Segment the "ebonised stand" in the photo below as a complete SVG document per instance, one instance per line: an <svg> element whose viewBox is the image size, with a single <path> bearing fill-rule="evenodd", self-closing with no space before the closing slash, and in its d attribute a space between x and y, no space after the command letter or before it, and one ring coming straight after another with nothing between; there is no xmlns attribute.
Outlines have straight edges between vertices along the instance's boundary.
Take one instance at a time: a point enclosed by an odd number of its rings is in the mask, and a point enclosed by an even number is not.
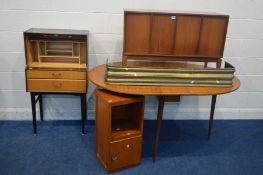
<svg viewBox="0 0 263 175"><path fill-rule="evenodd" d="M85 122L87 119L87 110L86 103L87 105L86 98L86 93L70 93L46 92L30 92L31 98L32 113L33 121L33 133L36 134L37 132L36 114L36 103L39 102L40 114L40 118L42 122L44 120L43 105L43 95L72 95L79 96L81 100L81 130L82 134L86 134L85 129Z"/></svg>

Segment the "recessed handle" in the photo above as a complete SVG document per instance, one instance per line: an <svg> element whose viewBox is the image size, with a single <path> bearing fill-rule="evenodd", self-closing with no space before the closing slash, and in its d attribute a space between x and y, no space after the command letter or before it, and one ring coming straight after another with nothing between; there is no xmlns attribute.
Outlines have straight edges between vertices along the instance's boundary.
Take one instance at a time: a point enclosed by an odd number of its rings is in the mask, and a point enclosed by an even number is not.
<svg viewBox="0 0 263 175"><path fill-rule="evenodd" d="M62 87L62 83L60 82L53 82L52 84L54 88L61 88Z"/></svg>
<svg viewBox="0 0 263 175"><path fill-rule="evenodd" d="M116 155L112 155L111 159L113 160L111 161L116 161L117 160L117 156Z"/></svg>
<svg viewBox="0 0 263 175"><path fill-rule="evenodd" d="M61 75L61 73L52 73L52 76L55 78L59 78Z"/></svg>

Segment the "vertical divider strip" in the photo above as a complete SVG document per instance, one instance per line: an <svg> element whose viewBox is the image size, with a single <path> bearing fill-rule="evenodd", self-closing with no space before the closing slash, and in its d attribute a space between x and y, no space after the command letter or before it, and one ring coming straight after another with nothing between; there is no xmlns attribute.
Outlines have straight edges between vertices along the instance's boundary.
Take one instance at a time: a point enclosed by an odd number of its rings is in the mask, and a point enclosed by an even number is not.
<svg viewBox="0 0 263 175"><path fill-rule="evenodd" d="M203 17L201 17L200 28L199 29L198 42L196 49L195 53L196 51L196 54L199 54L200 47L201 37L203 26Z"/></svg>
<svg viewBox="0 0 263 175"><path fill-rule="evenodd" d="M153 27L152 29L153 25L154 20L153 22L154 18L153 20L154 16L153 14L150 14L150 18L149 33L149 37L148 52L149 54L152 53L152 43L151 45L152 41L152 32L153 30L152 31Z"/></svg>
<svg viewBox="0 0 263 175"><path fill-rule="evenodd" d="M172 35L173 39L172 48L173 49L171 53L171 54L175 55L176 53L175 45L176 41L176 37L177 29L178 18L177 14L173 14L177 17L176 18L174 21L175 21L174 24L173 37Z"/></svg>

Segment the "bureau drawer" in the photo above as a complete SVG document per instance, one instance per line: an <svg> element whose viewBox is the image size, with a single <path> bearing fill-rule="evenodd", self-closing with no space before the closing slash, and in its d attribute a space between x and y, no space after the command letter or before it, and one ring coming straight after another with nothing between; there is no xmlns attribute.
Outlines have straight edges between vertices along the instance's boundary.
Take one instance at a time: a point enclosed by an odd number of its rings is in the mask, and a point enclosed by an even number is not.
<svg viewBox="0 0 263 175"><path fill-rule="evenodd" d="M122 168L127 167L133 165L139 164L141 160L141 153L142 141L142 137L140 136L135 137L126 139L123 139L119 141L115 141L110 143L110 155L109 166L106 168L110 171L113 171Z"/></svg>
<svg viewBox="0 0 263 175"><path fill-rule="evenodd" d="M50 79L27 79L27 91L32 92L44 92L48 91L57 92L86 92L86 80L64 80L58 79L54 80Z"/></svg>
<svg viewBox="0 0 263 175"><path fill-rule="evenodd" d="M87 72L83 71L53 71L47 70L49 71L41 70L27 70L26 73L28 79L65 79L82 80L86 80Z"/></svg>

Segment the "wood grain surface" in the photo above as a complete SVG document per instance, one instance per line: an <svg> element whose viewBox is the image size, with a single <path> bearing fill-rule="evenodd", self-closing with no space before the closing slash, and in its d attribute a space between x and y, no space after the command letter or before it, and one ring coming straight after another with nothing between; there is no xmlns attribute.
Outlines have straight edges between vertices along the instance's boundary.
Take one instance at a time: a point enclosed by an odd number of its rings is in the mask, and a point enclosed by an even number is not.
<svg viewBox="0 0 263 175"><path fill-rule="evenodd" d="M89 71L89 80L96 85L100 87L111 91L125 94L142 95L163 95L167 96L172 95L211 95L224 94L232 92L236 90L240 87L240 82L238 78L234 76L233 82L233 86L231 87L197 87L175 86L133 86L113 85L105 84L104 80L105 70L106 65L105 64L97 66ZM185 64L186 67L190 66L190 64ZM164 62L161 66L165 66ZM117 63L120 64L122 63Z"/></svg>

